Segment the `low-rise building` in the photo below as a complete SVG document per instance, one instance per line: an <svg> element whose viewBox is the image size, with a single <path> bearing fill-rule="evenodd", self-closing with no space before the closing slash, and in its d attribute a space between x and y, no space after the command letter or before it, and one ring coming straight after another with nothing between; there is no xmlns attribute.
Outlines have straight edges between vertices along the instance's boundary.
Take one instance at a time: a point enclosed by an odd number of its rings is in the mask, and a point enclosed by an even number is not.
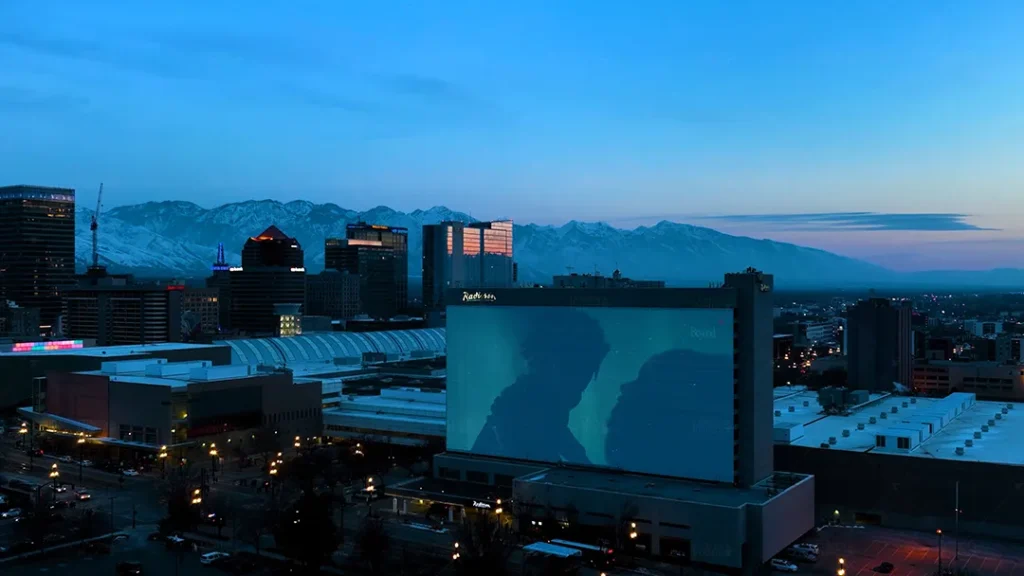
<svg viewBox="0 0 1024 576"><path fill-rule="evenodd" d="M992 361L958 361L930 360L917 363L914 368L913 386L917 390L930 396L944 396L957 391L975 393L979 398L991 400L1008 400L1019 401L1024 400L1024 365L1016 363L1003 363Z"/></svg>

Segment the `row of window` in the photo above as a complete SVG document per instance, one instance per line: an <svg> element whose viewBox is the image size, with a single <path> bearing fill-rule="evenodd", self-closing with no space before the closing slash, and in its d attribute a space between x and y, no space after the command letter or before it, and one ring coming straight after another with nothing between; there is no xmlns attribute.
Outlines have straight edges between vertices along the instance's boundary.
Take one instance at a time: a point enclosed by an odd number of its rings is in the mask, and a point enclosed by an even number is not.
<svg viewBox="0 0 1024 576"><path fill-rule="evenodd" d="M308 409L296 410L272 414L264 414L264 425L273 425L283 422L314 417L321 415L321 408L310 408Z"/></svg>
<svg viewBox="0 0 1024 576"><path fill-rule="evenodd" d="M897 449L901 449L910 450L910 439L906 437L897 437ZM876 447L881 448L886 448L886 437L879 434L876 438Z"/></svg>

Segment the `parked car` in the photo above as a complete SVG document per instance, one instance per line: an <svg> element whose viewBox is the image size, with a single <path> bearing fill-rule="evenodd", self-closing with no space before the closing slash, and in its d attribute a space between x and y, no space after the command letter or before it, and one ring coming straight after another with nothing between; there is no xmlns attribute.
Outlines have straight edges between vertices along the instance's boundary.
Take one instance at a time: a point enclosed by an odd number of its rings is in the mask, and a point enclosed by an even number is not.
<svg viewBox="0 0 1024 576"><path fill-rule="evenodd" d="M204 554L200 557L200 563L204 565L209 565L221 560L228 558L230 554L223 552L215 551Z"/></svg>
<svg viewBox="0 0 1024 576"><path fill-rule="evenodd" d="M66 455L58 457L58 460L65 463L73 463L74 459L70 456Z"/></svg>
<svg viewBox="0 0 1024 576"><path fill-rule="evenodd" d="M797 565L784 559L774 558L770 562L771 570L777 571L794 573L798 571Z"/></svg>
<svg viewBox="0 0 1024 576"><path fill-rule="evenodd" d="M138 472L134 469L128 468L130 469L125 469L121 471L122 475L131 477L139 475L138 474Z"/></svg>
<svg viewBox="0 0 1024 576"><path fill-rule="evenodd" d="M891 573L894 569L894 565L888 562L884 562L874 568L873 567L873 571L881 574L887 574Z"/></svg>
<svg viewBox="0 0 1024 576"><path fill-rule="evenodd" d="M86 459L80 462L82 466L87 467L91 467L95 464L90 460Z"/></svg>
<svg viewBox="0 0 1024 576"><path fill-rule="evenodd" d="M0 518L17 518L21 516L22 512L20 508L12 508L0 513Z"/></svg>
<svg viewBox="0 0 1024 576"><path fill-rule="evenodd" d="M795 550L804 550L808 552L812 553L816 555L820 555L820 549L817 544L809 543L796 543L790 547Z"/></svg>
<svg viewBox="0 0 1024 576"><path fill-rule="evenodd" d="M41 449L35 448L37 449L32 449L26 450L26 455L30 457L41 457L44 455L44 451Z"/></svg>
<svg viewBox="0 0 1024 576"><path fill-rule="evenodd" d="M817 561L819 555L802 548L795 548L791 547L784 552L783 556L788 560L800 562L807 562L812 563Z"/></svg>

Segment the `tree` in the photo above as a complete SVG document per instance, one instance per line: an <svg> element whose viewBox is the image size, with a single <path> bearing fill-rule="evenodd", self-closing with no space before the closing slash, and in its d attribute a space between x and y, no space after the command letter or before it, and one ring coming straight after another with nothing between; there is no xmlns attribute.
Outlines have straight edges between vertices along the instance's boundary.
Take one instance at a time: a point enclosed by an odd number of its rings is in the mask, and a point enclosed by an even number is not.
<svg viewBox="0 0 1024 576"><path fill-rule="evenodd" d="M319 494L312 490L303 491L296 503L278 517L274 534L278 546L285 550L287 555L303 564L308 568L317 568L330 558L331 554L337 549L339 541L337 528L331 516L332 507L330 494Z"/></svg>
<svg viewBox="0 0 1024 576"><path fill-rule="evenodd" d="M372 516L367 516L357 536L358 553L361 561L368 565L374 574L382 574L384 566L390 547L390 537L381 518Z"/></svg>
<svg viewBox="0 0 1024 576"><path fill-rule="evenodd" d="M166 533L192 530L199 524L199 506L192 503L195 496L194 491L184 479L179 478L171 481L167 495L168 514L160 523L160 531Z"/></svg>
<svg viewBox="0 0 1024 576"><path fill-rule="evenodd" d="M486 514L476 514L463 521L458 532L457 549L458 558L455 563L457 572L468 576L483 574L499 576L507 573L507 566L509 558L515 549L515 544L506 531L502 529L498 515Z"/></svg>
<svg viewBox="0 0 1024 576"><path fill-rule="evenodd" d="M278 515L274 509L260 504L254 504L238 508L235 512L235 519L236 524L235 537L244 543L254 547L257 557L260 553L263 535L270 533L272 527L276 525Z"/></svg>

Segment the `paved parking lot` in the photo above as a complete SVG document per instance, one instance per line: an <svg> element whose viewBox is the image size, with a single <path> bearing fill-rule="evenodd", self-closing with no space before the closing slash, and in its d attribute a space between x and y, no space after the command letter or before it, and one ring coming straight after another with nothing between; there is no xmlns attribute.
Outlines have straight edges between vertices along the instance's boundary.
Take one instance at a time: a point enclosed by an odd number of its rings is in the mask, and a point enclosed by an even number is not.
<svg viewBox="0 0 1024 576"><path fill-rule="evenodd" d="M850 528L825 528L810 540L818 543L823 552L814 567L802 566L800 572L816 574L836 574L839 557L845 558L846 576L869 576L877 573L872 570L886 561L894 565L892 576L931 576L938 569L939 553L939 539L937 534L902 531L876 527L854 527ZM1024 576L1024 545L1005 542L979 541L963 538L959 544L959 555L955 558L957 547L952 534L942 534L942 567L963 567L976 576Z"/></svg>

